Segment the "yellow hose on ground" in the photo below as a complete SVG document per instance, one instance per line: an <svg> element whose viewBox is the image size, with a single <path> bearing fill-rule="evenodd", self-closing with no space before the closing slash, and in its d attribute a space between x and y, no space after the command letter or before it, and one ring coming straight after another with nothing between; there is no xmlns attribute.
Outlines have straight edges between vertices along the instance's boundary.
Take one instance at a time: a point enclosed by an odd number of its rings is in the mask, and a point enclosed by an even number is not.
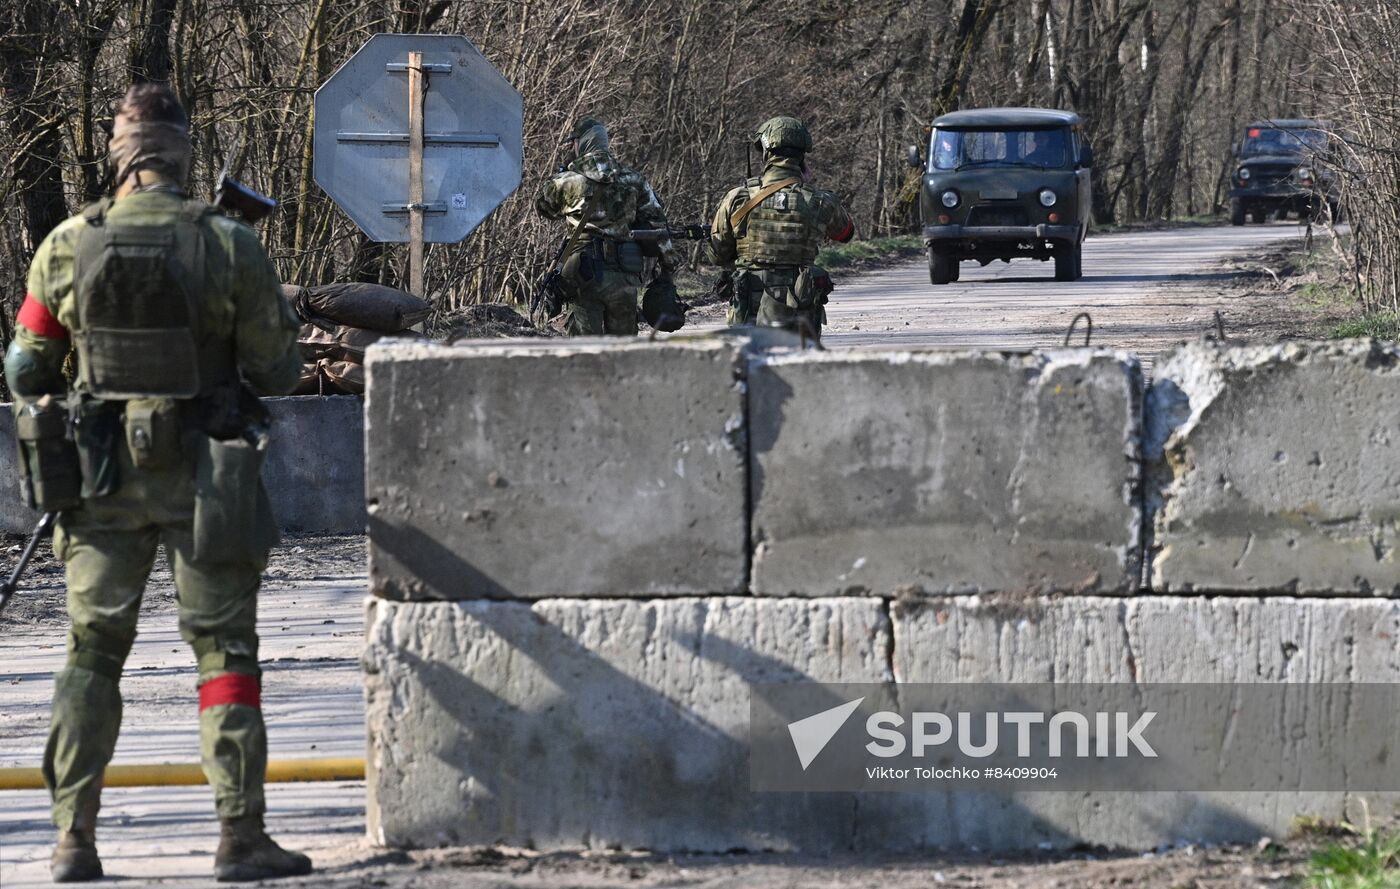
<svg viewBox="0 0 1400 889"><path fill-rule="evenodd" d="M315 759L268 761L266 783L315 782L362 780L365 776L365 760L361 758ZM192 764L132 764L108 766L105 773L104 787L201 785L207 783L201 766ZM40 768L0 768L0 790L44 789L44 784Z"/></svg>

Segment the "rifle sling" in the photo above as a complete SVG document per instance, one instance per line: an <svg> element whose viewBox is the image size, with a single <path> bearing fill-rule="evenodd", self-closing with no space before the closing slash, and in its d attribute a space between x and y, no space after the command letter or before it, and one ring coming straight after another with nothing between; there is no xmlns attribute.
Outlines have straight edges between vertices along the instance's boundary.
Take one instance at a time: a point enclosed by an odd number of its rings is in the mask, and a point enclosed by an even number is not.
<svg viewBox="0 0 1400 889"><path fill-rule="evenodd" d="M593 212L602 198L604 189L599 186L586 202L578 221L559 256L558 267L561 269L579 240L580 236Z"/></svg>
<svg viewBox="0 0 1400 889"><path fill-rule="evenodd" d="M775 182L762 188L752 196L738 209L729 217L730 230L736 229L755 208L770 196L778 191L791 185L800 184L801 179L794 177Z"/></svg>

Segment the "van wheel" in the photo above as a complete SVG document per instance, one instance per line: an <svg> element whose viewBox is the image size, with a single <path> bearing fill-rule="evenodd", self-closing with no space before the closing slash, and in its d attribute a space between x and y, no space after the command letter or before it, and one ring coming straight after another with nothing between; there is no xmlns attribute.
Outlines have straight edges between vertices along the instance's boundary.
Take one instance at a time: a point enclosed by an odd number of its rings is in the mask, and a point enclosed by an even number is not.
<svg viewBox="0 0 1400 889"><path fill-rule="evenodd" d="M958 279L958 263L947 254L938 251L930 246L928 256L930 280L933 285L945 285Z"/></svg>
<svg viewBox="0 0 1400 889"><path fill-rule="evenodd" d="M1082 277L1082 245L1077 243L1060 246L1054 249L1055 281L1076 281Z"/></svg>
<svg viewBox="0 0 1400 889"><path fill-rule="evenodd" d="M1242 201L1238 199L1232 199L1230 203L1230 223L1234 226L1243 226L1246 222L1246 212Z"/></svg>

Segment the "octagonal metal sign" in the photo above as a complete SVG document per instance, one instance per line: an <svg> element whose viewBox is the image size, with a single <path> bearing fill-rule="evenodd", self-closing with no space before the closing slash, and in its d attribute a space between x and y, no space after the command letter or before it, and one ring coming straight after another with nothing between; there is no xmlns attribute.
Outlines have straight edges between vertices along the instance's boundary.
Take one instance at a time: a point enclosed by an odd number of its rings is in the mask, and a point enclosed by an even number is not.
<svg viewBox="0 0 1400 889"><path fill-rule="evenodd" d="M467 38L457 35L378 34L372 37L321 86L315 94L313 179L370 238L383 242L409 241L409 122L408 53L421 52L423 77L423 167L424 241L451 244L462 240L517 188L521 179L523 98Z"/></svg>

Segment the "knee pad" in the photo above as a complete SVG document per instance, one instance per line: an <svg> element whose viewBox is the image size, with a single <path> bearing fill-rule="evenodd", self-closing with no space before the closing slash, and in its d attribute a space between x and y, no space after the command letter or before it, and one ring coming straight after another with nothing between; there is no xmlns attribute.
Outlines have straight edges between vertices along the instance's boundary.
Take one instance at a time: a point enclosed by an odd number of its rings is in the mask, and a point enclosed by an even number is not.
<svg viewBox="0 0 1400 889"><path fill-rule="evenodd" d="M90 627L74 626L68 633L67 648L67 667L84 669L116 681L120 680L124 663L134 642L134 638L121 638L101 633Z"/></svg>

